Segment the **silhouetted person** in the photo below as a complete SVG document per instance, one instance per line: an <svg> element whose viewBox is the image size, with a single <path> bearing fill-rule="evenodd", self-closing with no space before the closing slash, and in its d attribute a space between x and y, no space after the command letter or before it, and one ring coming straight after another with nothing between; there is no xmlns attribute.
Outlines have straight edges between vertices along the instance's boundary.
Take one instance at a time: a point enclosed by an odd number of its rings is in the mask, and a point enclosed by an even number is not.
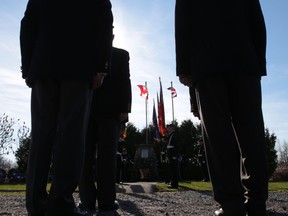
<svg viewBox="0 0 288 216"><path fill-rule="evenodd" d="M113 47L112 51L111 66L111 73L106 76L102 86L94 91L88 129L85 156L85 162L82 176L79 187L80 201L79 207L87 210L92 213L95 212L96 198L98 202L98 209L101 214L117 215L118 204L116 200L116 154L121 125L128 121L128 115L131 111L131 104L132 100L129 62L130 59L129 54L126 50ZM96 186L93 176L96 171ZM95 156L97 161L96 166L94 166Z"/></svg>
<svg viewBox="0 0 288 216"><path fill-rule="evenodd" d="M75 211L75 203L72 195L78 185L83 159L87 124L92 92L92 88L100 87L105 75L109 72L112 43L112 33L113 15L111 9L111 4L109 0L100 0L79 2L71 1L29 0L23 19L21 20L20 39L22 63L22 75L28 86L32 88L31 103L32 135L32 140L29 151L26 187L26 204L28 215L69 216L86 214ZM50 164L53 157L53 169L51 187L48 195L46 189Z"/></svg>
<svg viewBox="0 0 288 216"><path fill-rule="evenodd" d="M202 173L203 179L203 181L207 182L210 179L208 171L207 162L204 144L203 141L203 139L202 139L198 141L197 146L198 150L197 159L199 165L200 165ZM190 86L192 87L189 87L190 103L190 108L193 115L199 119L200 119L199 112L199 110L197 106L197 102L196 97L195 90L194 86ZM202 131L202 137L203 135L203 129Z"/></svg>
<svg viewBox="0 0 288 216"><path fill-rule="evenodd" d="M116 183L120 183L122 180L122 147L121 145L123 141L121 139L123 138L120 138L119 142L118 140L118 145L116 155Z"/></svg>
<svg viewBox="0 0 288 216"><path fill-rule="evenodd" d="M210 178L209 177L209 176L206 157L204 145L205 144L201 141L200 140L197 144L198 150L197 159L198 163L200 166L202 174L203 179L202 180L202 181L207 182L208 182Z"/></svg>
<svg viewBox="0 0 288 216"><path fill-rule="evenodd" d="M175 17L176 67L180 82L187 86L195 88L197 105L204 135L204 140L210 174L215 200L221 205L221 209L215 211L215 215L232 216L245 216L247 211L248 216L266 216L266 202L268 195L268 186L267 163L265 156L264 128L261 99L261 76L266 75L266 28L259 0L192 1L188 0L176 0ZM246 168L246 175L242 175Z"/></svg>
<svg viewBox="0 0 288 216"><path fill-rule="evenodd" d="M122 131L121 129L120 136L118 142L116 157L117 158L116 161L116 183L120 183L126 181L127 181L127 167L129 162L130 164L130 158L125 147L126 145L125 137L123 137L123 133L125 129L125 124L123 124Z"/></svg>
<svg viewBox="0 0 288 216"><path fill-rule="evenodd" d="M169 185L170 188L178 189L179 179L179 159L178 142L177 135L175 131L175 126L172 124L168 124L167 127L167 151L168 165Z"/></svg>
<svg viewBox="0 0 288 216"><path fill-rule="evenodd" d="M121 173L121 182L125 182L129 181L129 176L128 169L132 167L133 162L132 162L129 154L128 153L127 149L125 148L123 148L121 156L122 156L122 160Z"/></svg>

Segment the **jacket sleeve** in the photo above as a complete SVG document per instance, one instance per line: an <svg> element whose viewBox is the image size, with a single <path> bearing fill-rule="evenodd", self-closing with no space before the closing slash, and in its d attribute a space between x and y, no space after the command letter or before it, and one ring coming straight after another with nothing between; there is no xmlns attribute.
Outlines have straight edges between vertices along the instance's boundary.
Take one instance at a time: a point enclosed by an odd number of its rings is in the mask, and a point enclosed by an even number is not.
<svg viewBox="0 0 288 216"><path fill-rule="evenodd" d="M121 90L121 99L122 97L121 104L121 112L126 113L131 113L132 94L131 86L130 73L129 63L130 59L129 53L125 50L122 50L122 57L121 70L123 71L122 74L122 82L123 84Z"/></svg>
<svg viewBox="0 0 288 216"><path fill-rule="evenodd" d="M98 45L96 62L97 68L97 72L100 72L109 73L111 69L111 60L112 44L112 40L113 18L112 9L111 11L112 6L110 1L108 0L98 0L98 10L95 12L98 14L97 31L98 32L97 37L97 41Z"/></svg>
<svg viewBox="0 0 288 216"><path fill-rule="evenodd" d="M29 73L30 65L34 50L36 41L37 39L37 21L36 23L37 18L36 16L35 1L33 0L29 0L23 17L20 24L20 40L21 62L21 67L22 77L26 79L29 75Z"/></svg>
<svg viewBox="0 0 288 216"><path fill-rule="evenodd" d="M189 11L190 5L190 0L176 0L175 13L175 37L176 59L176 75L178 76L184 74L189 74L190 72L190 45L188 44L191 39L190 36L190 32L191 24L189 23L191 19L190 15L191 11Z"/></svg>
<svg viewBox="0 0 288 216"><path fill-rule="evenodd" d="M195 87L194 85L190 87L189 87L190 103L190 108L192 113L197 112L198 112L198 108L197 103L195 91Z"/></svg>
<svg viewBox="0 0 288 216"><path fill-rule="evenodd" d="M260 67L261 73L261 75L266 75L267 71L266 70L266 44L267 42L266 29L264 17L262 12L261 7L259 0L253 0L252 6L251 21L251 31L253 36L253 40L255 47Z"/></svg>

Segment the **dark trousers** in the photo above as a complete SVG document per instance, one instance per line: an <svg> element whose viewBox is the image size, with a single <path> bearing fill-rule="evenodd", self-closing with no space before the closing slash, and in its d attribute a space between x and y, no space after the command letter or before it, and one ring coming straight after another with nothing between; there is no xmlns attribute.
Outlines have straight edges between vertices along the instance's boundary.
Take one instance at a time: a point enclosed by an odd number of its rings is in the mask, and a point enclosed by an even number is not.
<svg viewBox="0 0 288 216"><path fill-rule="evenodd" d="M167 150L168 161L168 165L169 181L171 185L171 186L176 188L178 187L179 179L179 162L177 154L175 149L173 148Z"/></svg>
<svg viewBox="0 0 288 216"><path fill-rule="evenodd" d="M116 183L124 182L123 181L123 164L122 157L121 153L117 152L116 157Z"/></svg>
<svg viewBox="0 0 288 216"><path fill-rule="evenodd" d="M27 172L26 193L26 206L30 215L44 215L44 211L48 211L48 215L70 215L74 210L75 204L72 195L77 186L79 180L84 153L84 146L87 124L87 119L89 111L92 92L88 82L70 81L50 81L37 81L32 88L31 105L32 129L32 142L29 149L29 155ZM51 160L53 164L53 178L49 195L47 194L46 189L48 176Z"/></svg>
<svg viewBox="0 0 288 216"><path fill-rule="evenodd" d="M84 206L91 208L95 208L96 198L98 199L98 208L104 210L109 210L114 208L114 202L116 198L116 190L115 186L116 176L116 154L119 137L120 128L120 124L119 120L111 118L99 119L90 118L88 130L86 147L85 152L85 159L82 176L79 187L80 199ZM93 175L96 171L97 190L96 187ZM96 167L95 166L95 155L97 160Z"/></svg>
<svg viewBox="0 0 288 216"><path fill-rule="evenodd" d="M201 82L196 87L196 94L204 137L210 177L212 182L215 200L220 203L223 209L232 210L235 212L241 212L244 208L244 200L248 197L248 202L256 208L263 209L268 195L268 183L266 153L266 149L264 139L264 127L261 103L261 90L260 77L248 76L238 76L240 77L221 78L217 78Z"/></svg>

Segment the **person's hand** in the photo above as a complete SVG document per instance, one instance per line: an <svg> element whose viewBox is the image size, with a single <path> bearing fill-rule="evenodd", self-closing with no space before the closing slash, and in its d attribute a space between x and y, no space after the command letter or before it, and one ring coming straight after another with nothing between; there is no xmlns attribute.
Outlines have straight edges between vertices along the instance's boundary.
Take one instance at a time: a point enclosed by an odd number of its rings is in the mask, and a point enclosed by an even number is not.
<svg viewBox="0 0 288 216"><path fill-rule="evenodd" d="M96 76L93 77L92 82L91 84L93 89L96 89L102 86L102 84L106 75L105 73L97 73Z"/></svg>
<svg viewBox="0 0 288 216"><path fill-rule="evenodd" d="M180 75L179 78L180 83L181 83L186 86L191 87L193 85L192 78L190 75L182 74L184 75Z"/></svg>
<svg viewBox="0 0 288 216"><path fill-rule="evenodd" d="M195 118L196 116L200 121L200 115L198 109L194 111L192 111L192 112Z"/></svg>
<svg viewBox="0 0 288 216"><path fill-rule="evenodd" d="M119 116L119 121L122 122L126 121L128 118L128 113L120 113Z"/></svg>

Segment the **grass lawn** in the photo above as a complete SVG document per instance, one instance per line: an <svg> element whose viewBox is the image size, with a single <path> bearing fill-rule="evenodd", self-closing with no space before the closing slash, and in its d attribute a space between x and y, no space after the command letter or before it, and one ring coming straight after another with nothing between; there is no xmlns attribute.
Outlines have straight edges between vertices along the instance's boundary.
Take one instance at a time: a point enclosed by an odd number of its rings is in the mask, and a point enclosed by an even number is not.
<svg viewBox="0 0 288 216"><path fill-rule="evenodd" d="M206 182L190 181L182 181L184 182L179 182L179 190L187 190L206 191L212 191L212 186L210 182ZM269 182L269 191L277 191L275 192L287 191L288 193L288 182ZM170 191L175 191L178 189L169 189L167 184L163 183L157 183L157 188L159 192L165 191L169 192Z"/></svg>
<svg viewBox="0 0 288 216"><path fill-rule="evenodd" d="M187 181L186 181L183 181L179 183L179 190L182 191L188 190L205 191L212 191L212 186L210 182ZM0 195L8 194L25 194L25 184L11 184L3 183L5 184L0 184ZM288 192L288 182L269 182L269 191L273 191L280 192L284 191ZM169 189L167 184L159 182L156 185L159 192L167 192L178 191L175 189ZM49 189L51 184L47 184L47 189Z"/></svg>

